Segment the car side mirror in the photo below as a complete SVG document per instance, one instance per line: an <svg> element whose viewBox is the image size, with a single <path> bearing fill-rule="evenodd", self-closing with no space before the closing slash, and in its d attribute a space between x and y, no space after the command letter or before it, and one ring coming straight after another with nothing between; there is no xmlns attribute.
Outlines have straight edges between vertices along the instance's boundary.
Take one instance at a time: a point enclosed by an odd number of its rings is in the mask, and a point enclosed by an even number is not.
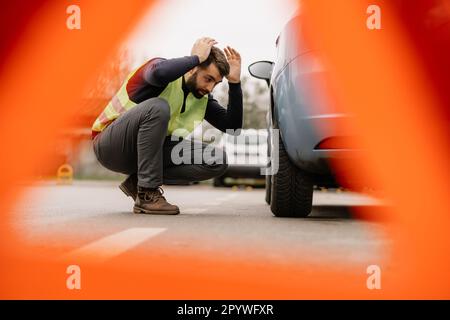
<svg viewBox="0 0 450 320"><path fill-rule="evenodd" d="M266 80L269 86L272 73L274 63L269 61L259 61L251 64L248 68L249 73L254 77L260 79Z"/></svg>

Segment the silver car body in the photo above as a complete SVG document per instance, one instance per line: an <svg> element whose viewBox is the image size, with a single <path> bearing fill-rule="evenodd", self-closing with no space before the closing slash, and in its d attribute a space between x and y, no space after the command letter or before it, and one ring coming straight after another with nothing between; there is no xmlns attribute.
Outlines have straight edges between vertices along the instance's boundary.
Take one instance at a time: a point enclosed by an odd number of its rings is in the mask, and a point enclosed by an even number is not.
<svg viewBox="0 0 450 320"><path fill-rule="evenodd" d="M331 174L330 161L354 161L356 149L348 147L332 148L328 149L320 148L320 143L330 139L339 139L347 137L354 137L354 132L340 123L350 115L334 112L332 104L323 93L326 85L323 80L324 68L319 58L319 51L306 45L299 33L296 19L300 19L300 16L296 16L287 24L277 39L277 59L274 64L270 82L272 101L270 116L276 127L280 129L280 133L289 157L296 166L311 173L324 174Z"/></svg>

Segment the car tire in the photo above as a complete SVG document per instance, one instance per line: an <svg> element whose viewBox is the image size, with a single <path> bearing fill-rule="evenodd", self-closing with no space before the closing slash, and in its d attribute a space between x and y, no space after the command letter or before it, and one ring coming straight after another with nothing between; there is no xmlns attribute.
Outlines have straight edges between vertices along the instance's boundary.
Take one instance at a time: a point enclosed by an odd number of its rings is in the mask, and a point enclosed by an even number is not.
<svg viewBox="0 0 450 320"><path fill-rule="evenodd" d="M309 175L304 171L294 166L289 158L281 138L279 135L279 141L278 145L279 153L279 167L278 171L271 179L270 204L272 213L277 217L306 217L310 214L312 209L313 189L313 182Z"/></svg>

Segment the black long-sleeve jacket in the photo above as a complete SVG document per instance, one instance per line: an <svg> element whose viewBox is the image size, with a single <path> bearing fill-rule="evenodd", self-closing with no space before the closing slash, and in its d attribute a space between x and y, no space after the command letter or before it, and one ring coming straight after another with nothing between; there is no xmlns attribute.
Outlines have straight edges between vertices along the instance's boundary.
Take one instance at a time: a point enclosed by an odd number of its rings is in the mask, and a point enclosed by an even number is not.
<svg viewBox="0 0 450 320"><path fill-rule="evenodd" d="M180 58L170 59L156 58L149 61L141 67L129 81L127 87L127 91L130 98L134 103L139 103L153 97L159 96L168 84L182 76L200 63L198 57L194 55ZM223 107L215 100L211 94L208 95L208 101L205 116L205 120L218 129L224 132L228 129L238 129L242 128L243 116L243 103L242 92L240 83L229 83L229 101L227 109ZM187 97L187 88L183 87L184 92Z"/></svg>

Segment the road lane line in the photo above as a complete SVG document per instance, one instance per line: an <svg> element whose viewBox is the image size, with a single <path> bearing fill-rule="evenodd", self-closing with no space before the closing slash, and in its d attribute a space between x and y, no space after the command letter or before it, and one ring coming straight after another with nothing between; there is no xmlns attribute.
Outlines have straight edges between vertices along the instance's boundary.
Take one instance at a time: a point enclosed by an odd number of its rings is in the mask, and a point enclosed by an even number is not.
<svg viewBox="0 0 450 320"><path fill-rule="evenodd" d="M102 263L135 247L153 237L158 235L167 230L166 228L131 228L100 239L73 251L63 256L63 260L70 260L75 262L79 260L85 260L96 263Z"/></svg>

